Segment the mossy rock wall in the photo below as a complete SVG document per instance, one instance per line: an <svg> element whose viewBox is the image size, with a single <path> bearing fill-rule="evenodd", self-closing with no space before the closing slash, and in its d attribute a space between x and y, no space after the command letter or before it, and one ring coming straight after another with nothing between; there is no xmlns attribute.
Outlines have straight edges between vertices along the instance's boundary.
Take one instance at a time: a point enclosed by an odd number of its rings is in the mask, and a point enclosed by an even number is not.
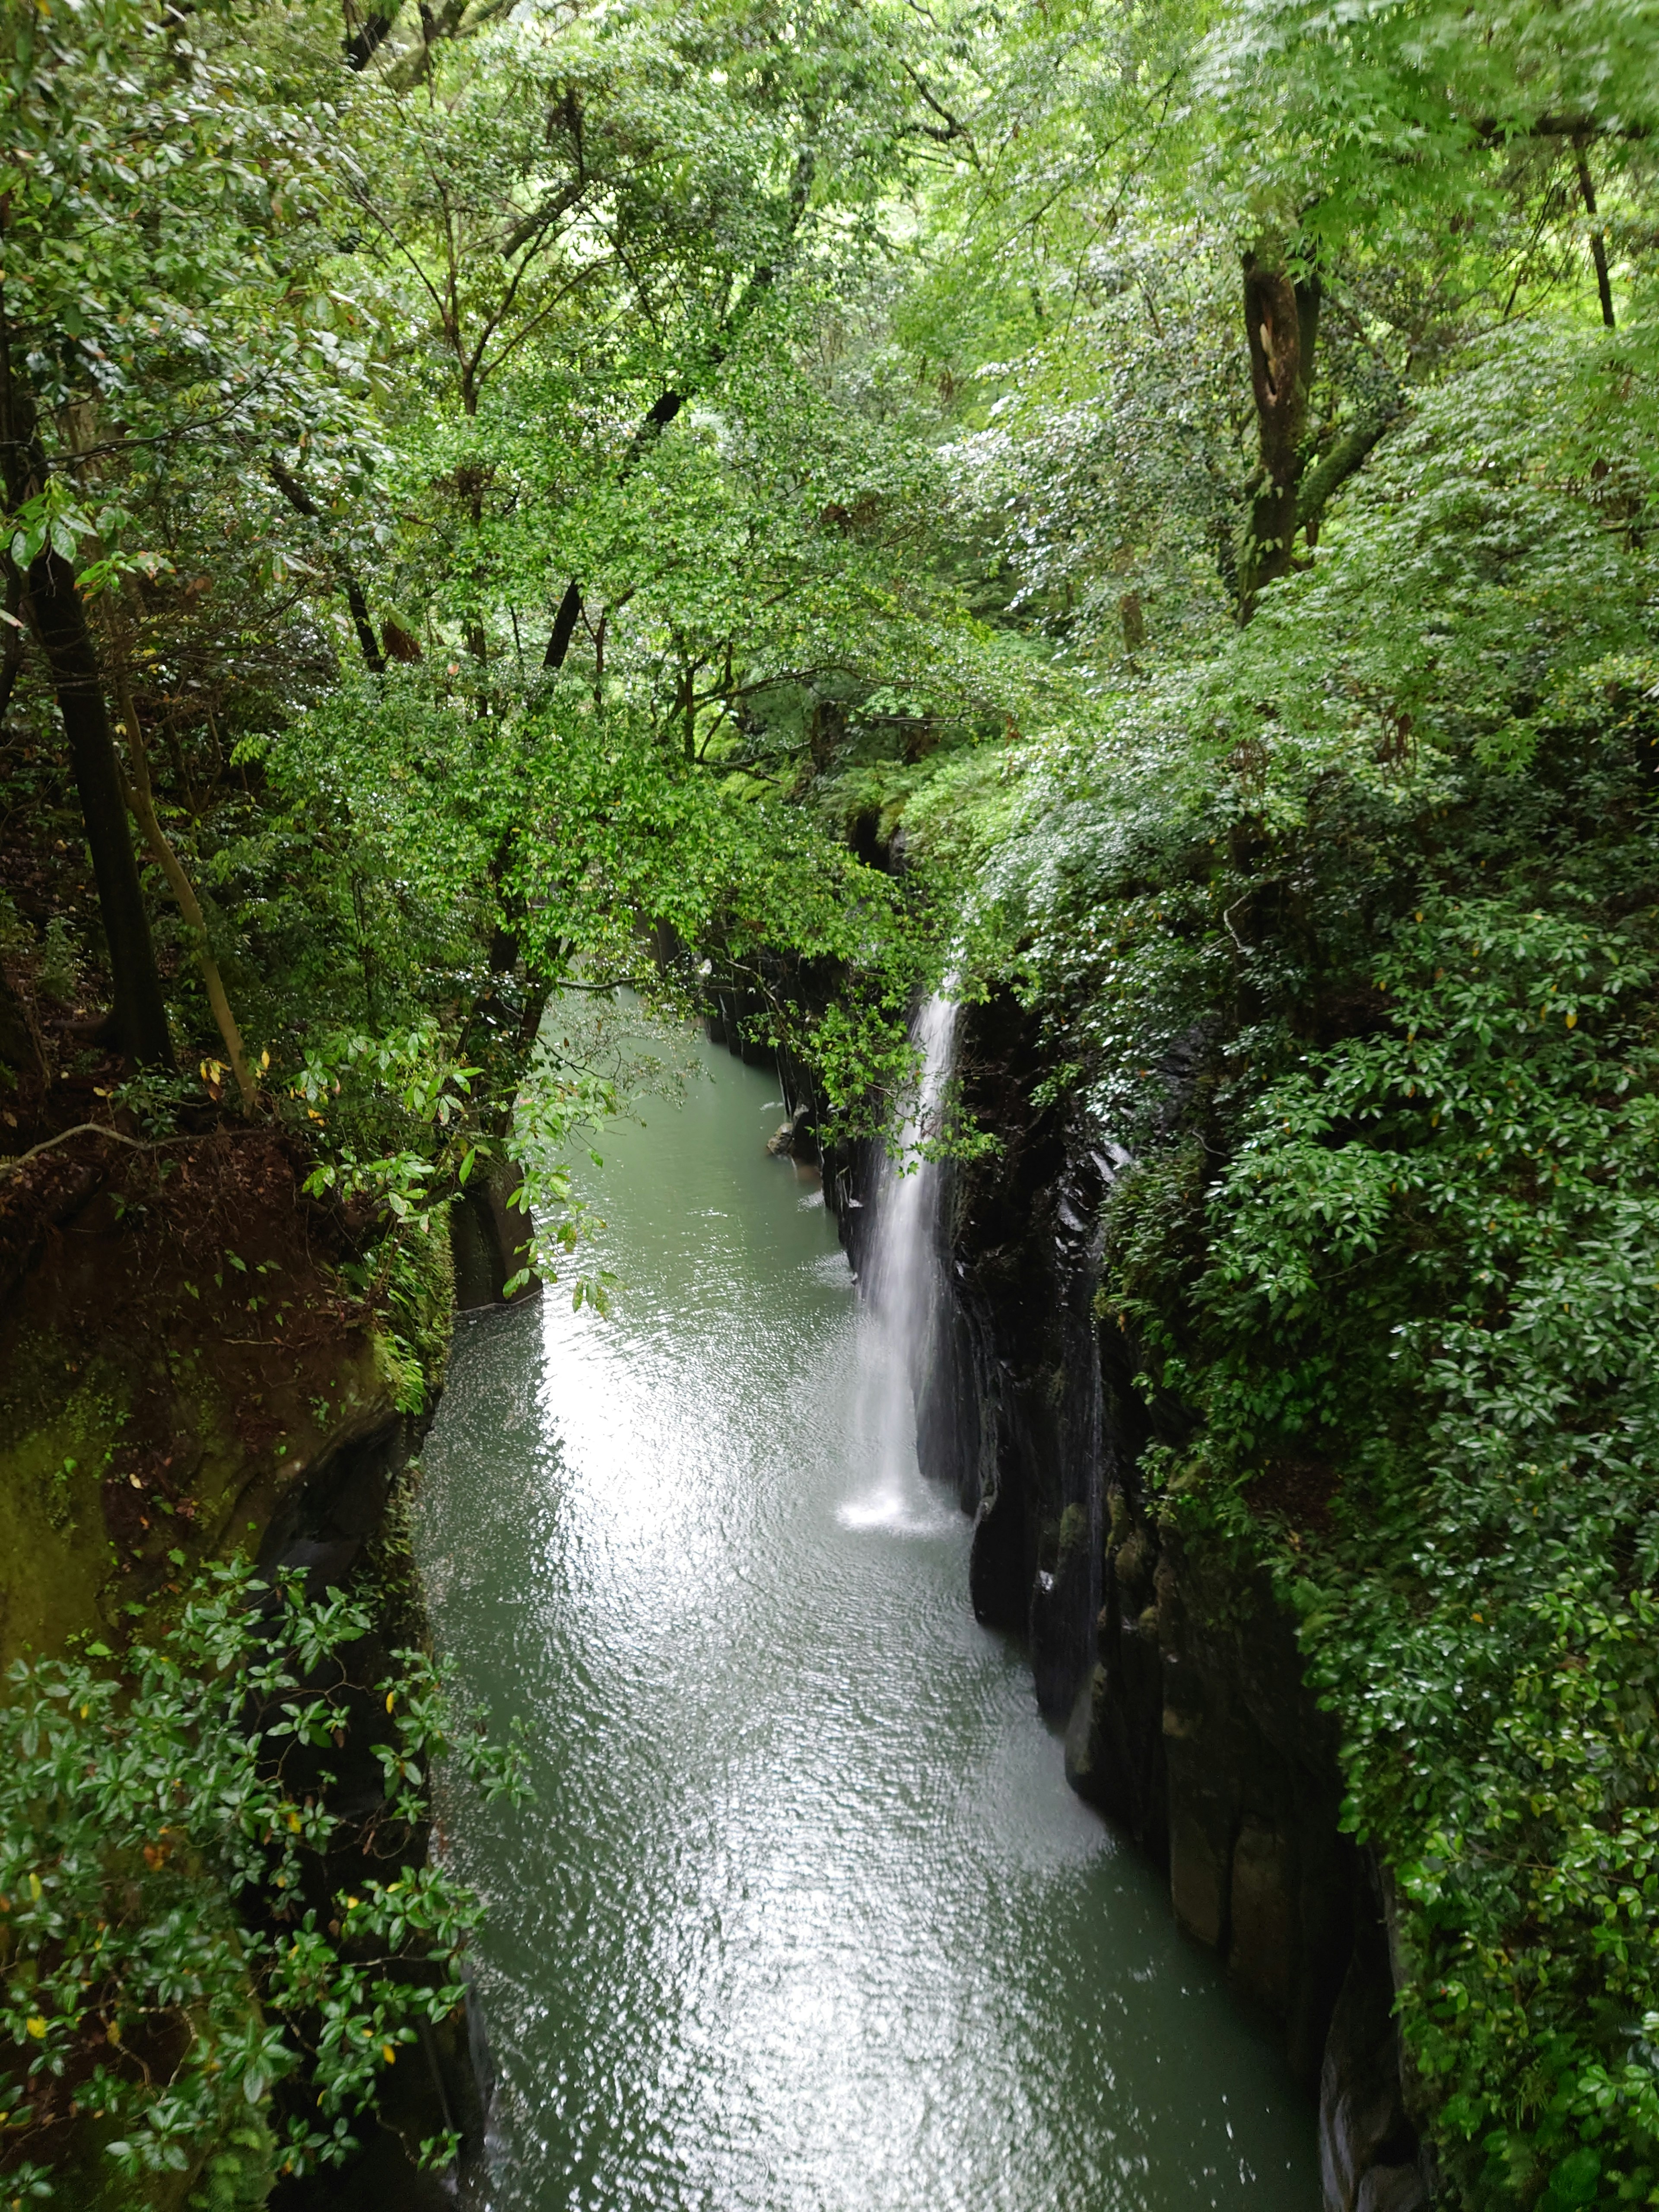
<svg viewBox="0 0 1659 2212"><path fill-rule="evenodd" d="M147 1155L46 1156L29 1177L0 1184L0 1662L59 1656L77 1639L154 1638L201 1564L241 1556L302 1571L316 1592L337 1583L368 1602L377 1625L373 1660L425 1638L424 1611L406 1530L414 1449L441 1385L454 1304L450 1238L439 1232L398 1252L395 1279L375 1309L348 1293L342 1266L354 1256L345 1223L302 1194L304 1165L276 1133L219 1132ZM480 2137L483 2118L465 2030L447 2027L399 2094L435 2082L441 2111L390 2111L362 2130L365 2154L340 2176L280 2186L267 2115L239 2101L217 2139L189 2169L136 2185L104 2159L104 2128L83 2114L57 2153L57 2200L82 2212L235 2212L269 2203L410 2208L447 2201L438 2178L416 2174L401 2145L440 2131L449 2112ZM204 1872L200 1911L228 1911L228 1901Z"/></svg>
<svg viewBox="0 0 1659 2212"><path fill-rule="evenodd" d="M206 1138L165 1164L118 1164L109 1178L77 1190L46 1224L0 1306L0 1661L59 1652L76 1634L117 1635L148 1606L167 1601L200 1560L258 1551L272 1525L314 1469L397 1422L406 1385L398 1355L366 1311L343 1296L335 1265L340 1253L328 1220L302 1200L295 1167L277 1139L264 1135Z"/></svg>

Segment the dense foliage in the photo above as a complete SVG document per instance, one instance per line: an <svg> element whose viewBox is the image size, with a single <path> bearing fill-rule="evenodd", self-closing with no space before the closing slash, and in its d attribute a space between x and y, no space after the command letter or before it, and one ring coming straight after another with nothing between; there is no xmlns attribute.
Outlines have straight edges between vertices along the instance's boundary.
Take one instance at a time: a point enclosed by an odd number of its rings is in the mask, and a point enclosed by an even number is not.
<svg viewBox="0 0 1659 2212"><path fill-rule="evenodd" d="M1135 1156L1111 1199L1103 1305L1134 1348L1155 1436L1139 1471L1148 1508L1273 1569L1322 1694L1341 1721L1349 1822L1389 1871L1408 1973L1402 2024L1449 2193L1471 2203L1646 2202L1659 2185L1654 1624L1658 1530L1651 1359L1659 1238L1654 1160L1655 748L1659 740L1651 545L1656 360L1639 288L1628 329L1608 329L1561 250L1562 295L1510 323L1464 300L1428 371L1397 355L1388 420L1307 554L1255 599L1247 628L1204 631L1205 478L1180 477L1119 563L1145 598L1115 609L1055 592L1056 554L1097 527L1116 534L1125 468L1083 468L1048 411L995 437L1008 544L1052 626L1116 659L1094 730L1058 733L1024 763L1020 795L985 833L984 956L1045 1012L1054 1097L1071 1098ZM1077 410L1090 461L1137 428L1126 398ZM1323 278L1327 319L1344 278L1364 297L1371 230ZM1372 295L1366 342L1384 352L1395 337ZM1195 422L1212 369L1194 347Z"/></svg>
<svg viewBox="0 0 1659 2212"><path fill-rule="evenodd" d="M276 2173L302 2173L351 2146L350 2124L424 2018L437 2021L465 2002L456 1956L479 1906L441 1869L430 1866L362 1881L358 1895L330 1887L329 1861L346 1840L397 1870L398 1840L425 1820L424 1767L441 1755L491 1793L517 1788L512 1763L446 1705L424 1656L403 1651L388 1681L355 1681L349 1648L369 1635L368 1614L336 1592L307 1602L295 1577L274 1591L222 1568L187 1600L164 1639L133 1644L119 1663L98 1643L78 1661L19 1664L3 1717L5 1758L0 1794L0 1912L3 1912L4 2030L26 2058L3 2091L13 2197L45 2195L71 2118L89 2114L101 2153L132 2181L198 2168L203 2139L222 2144L204 2187L228 2187L234 2203L256 2203ZM341 1771L377 1759L385 1801L364 1822L327 1809ZM293 2078L304 2087L270 2126L269 2092ZM453 2158L453 2142L434 2139L422 2148L436 2163Z"/></svg>
<svg viewBox="0 0 1659 2212"><path fill-rule="evenodd" d="M1640 2202L1657 2191L1652 1386L1656 700L1656 11L1649 0L1489 9L1231 0L1139 7L503 5L33 3L6 16L0 188L0 441L7 510L0 1049L19 1146L64 1129L81 1079L135 1138L212 1110L283 1118L360 1239L362 1291L391 1310L455 1194L531 1173L546 1266L568 1266L560 1143L619 1096L611 1060L543 1015L555 991L629 983L681 1010L723 978L813 1063L831 1117L878 1116L904 1079L904 1007L945 966L1041 1012L1051 1097L1133 1155L1111 1201L1105 1301L1136 1349L1157 1438L1139 1473L1146 1500L1273 1565L1344 1740L1352 1823L1390 1874L1412 1966L1404 2019L1449 2191L1480 2204ZM40 1676L17 1711L80 1710L141 1770L148 1698ZM33 2010L13 1991L28 2077L82 2033L90 1999ZM240 1969L286 2018L276 1951ZM187 2068L177 2127L213 2127Z"/></svg>

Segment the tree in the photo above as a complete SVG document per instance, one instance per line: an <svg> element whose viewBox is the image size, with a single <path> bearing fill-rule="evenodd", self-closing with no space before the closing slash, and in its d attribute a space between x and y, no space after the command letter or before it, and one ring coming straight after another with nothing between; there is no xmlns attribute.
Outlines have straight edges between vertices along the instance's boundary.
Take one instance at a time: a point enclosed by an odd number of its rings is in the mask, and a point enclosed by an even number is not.
<svg viewBox="0 0 1659 2212"><path fill-rule="evenodd" d="M71 560L76 536L53 491L36 424L34 402L16 361L0 292L0 459L9 507L18 525L8 556L23 581L22 603L47 665L66 740L98 889L114 994L112 1024L125 1049L137 1060L165 1068L173 1066L173 1048L110 725L102 672Z"/></svg>

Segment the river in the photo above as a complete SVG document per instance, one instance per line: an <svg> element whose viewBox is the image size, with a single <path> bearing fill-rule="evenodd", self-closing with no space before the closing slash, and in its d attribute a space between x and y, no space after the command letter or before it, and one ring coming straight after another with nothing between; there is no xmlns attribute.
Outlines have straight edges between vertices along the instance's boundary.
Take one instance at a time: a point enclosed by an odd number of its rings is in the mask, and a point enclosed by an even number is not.
<svg viewBox="0 0 1659 2212"><path fill-rule="evenodd" d="M1287 2086L1272 2035L1233 2004L1214 1961L1180 1936L1154 1869L1070 1794L1017 1644L978 1627L967 1604L968 1522L905 1462L896 1480L870 1411L882 1354L812 1178L763 1148L779 1116L776 1081L704 1043L687 1097L605 1131L604 1168L580 1179L603 1222L594 1250L614 1279L611 1317L573 1310L568 1293L464 1323L426 1457L418 1540L437 1642L466 1691L529 1724L533 1807L446 1806L445 1849L489 1903L477 1974L502 2088L503 2142L489 2201L502 2212L1299 2212L1318 2206L1311 2107Z"/></svg>

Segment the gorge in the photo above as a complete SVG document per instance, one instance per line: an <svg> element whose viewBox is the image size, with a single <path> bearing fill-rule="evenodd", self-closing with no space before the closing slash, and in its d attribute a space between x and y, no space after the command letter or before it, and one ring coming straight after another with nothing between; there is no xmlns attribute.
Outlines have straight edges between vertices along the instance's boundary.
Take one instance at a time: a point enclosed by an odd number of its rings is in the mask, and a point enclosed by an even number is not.
<svg viewBox="0 0 1659 2212"><path fill-rule="evenodd" d="M0 2205L105 2212L434 2212L468 2196L574 2211L1322 2204L1332 2212L1652 2212L1659 2191L1659 0L14 0L0 29Z"/></svg>
<svg viewBox="0 0 1659 2212"><path fill-rule="evenodd" d="M1137 1474L1148 1428L1121 1333L1101 1310L1103 1199L1127 1159L1100 1130L1032 1110L1030 1095L1041 1072L1007 1004L963 1010L969 1102L1004 1140L990 1159L934 1167L927 1326L911 1329L920 1463L974 1518L969 1576L975 1617L1024 1639L1040 1707L1064 1733L1065 1767L1074 1790L1133 1836L1166 1878L1179 1925L1224 1959L1234 1992L1279 2026L1288 2074L1318 2097L1320 2177L1328 2212L1426 2203L1435 2177L1407 2108L1383 1878L1342 1833L1335 1731L1307 1686L1294 1627L1267 1578L1218 1549L1187 1543ZM872 1180L867 1153L839 1178L843 1236L855 1254L870 1249L855 1186ZM957 1024L924 1009L918 1037L931 1054L950 1052ZM938 1096L954 1071L930 1066L921 1094Z"/></svg>
<svg viewBox="0 0 1659 2212"><path fill-rule="evenodd" d="M1313 2208L1319 2201L1312 2105L1290 2080L1271 2033L1174 1924L1162 1884L1127 1838L1066 1790L1060 1743L1036 1713L1021 1638L975 1625L969 1601L969 1528L951 1490L916 1469L896 1304L932 1255L894 1242L927 1237L927 1174L888 1182L885 1279L861 1305L813 1172L764 1150L779 1106L775 1073L702 1046L683 1103L651 1101L605 1136L604 1169L585 1176L613 1306L609 1320L557 1299L465 1323L424 1463L417 1546L439 1643L467 1687L529 1723L534 1806L443 1814L447 1850L489 1904L478 1983L501 2076L502 2212L622 2206L1028 2212L1051 2206Z"/></svg>

